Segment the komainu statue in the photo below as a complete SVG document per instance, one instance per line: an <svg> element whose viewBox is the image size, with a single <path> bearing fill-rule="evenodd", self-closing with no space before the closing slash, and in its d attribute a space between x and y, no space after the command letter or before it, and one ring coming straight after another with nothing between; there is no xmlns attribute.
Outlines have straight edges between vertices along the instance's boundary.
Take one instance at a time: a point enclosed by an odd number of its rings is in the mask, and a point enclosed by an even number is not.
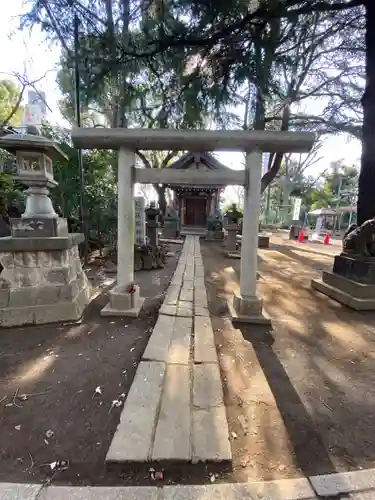
<svg viewBox="0 0 375 500"><path fill-rule="evenodd" d="M343 253L375 257L375 217L366 221L360 226L353 224L349 226L343 237Z"/></svg>

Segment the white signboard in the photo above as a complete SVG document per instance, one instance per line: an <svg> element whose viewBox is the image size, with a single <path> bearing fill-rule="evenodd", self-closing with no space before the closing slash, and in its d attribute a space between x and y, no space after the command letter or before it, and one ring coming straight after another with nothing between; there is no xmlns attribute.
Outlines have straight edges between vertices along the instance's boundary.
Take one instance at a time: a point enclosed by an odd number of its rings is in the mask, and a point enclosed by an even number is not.
<svg viewBox="0 0 375 500"><path fill-rule="evenodd" d="M295 221L299 220L300 212L302 203L302 199L300 198L295 198L294 202L293 213L293 219L291 219Z"/></svg>
<svg viewBox="0 0 375 500"><path fill-rule="evenodd" d="M318 216L316 222L316 227L314 232L312 235L312 240L314 241L318 240L322 229L323 218L322 216Z"/></svg>
<svg viewBox="0 0 375 500"><path fill-rule="evenodd" d="M135 215L135 244L140 246L145 244L146 233L145 218L145 201L144 197L140 196L134 197Z"/></svg>
<svg viewBox="0 0 375 500"><path fill-rule="evenodd" d="M25 127L29 125L35 126L39 126L42 124L44 116L41 106L38 104L26 104L24 110L24 112L22 122L23 126Z"/></svg>
<svg viewBox="0 0 375 500"><path fill-rule="evenodd" d="M29 90L28 93L28 104L31 105L38 105L40 108L42 112L43 116L45 116L47 111L46 100L46 93L42 91L37 92L34 90Z"/></svg>

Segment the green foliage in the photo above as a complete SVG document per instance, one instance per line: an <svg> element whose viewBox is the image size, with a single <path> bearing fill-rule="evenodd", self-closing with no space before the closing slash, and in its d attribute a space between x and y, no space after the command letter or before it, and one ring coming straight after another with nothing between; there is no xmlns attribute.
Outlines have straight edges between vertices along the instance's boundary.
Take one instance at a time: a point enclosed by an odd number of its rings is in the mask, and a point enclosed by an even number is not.
<svg viewBox="0 0 375 500"><path fill-rule="evenodd" d="M61 106L63 113L70 121L74 121L73 48L73 20L76 15L80 21L79 48L80 83L84 125L97 125L154 128L201 128L206 127L281 130L313 130L321 134L344 132L361 138L362 111L359 101L364 85L364 52L365 10L358 4L350 10L344 1L322 0L261 0L254 2L239 0L158 0L151 2L144 0L57 0L51 2L29 1L30 9L22 22L28 26L39 25L50 38L58 40L63 48L58 83L63 95ZM300 194L311 204L327 203L332 188L307 177L298 166L286 172L283 154L272 156L270 171L262 179L262 190L276 178L272 194L274 200L286 205L291 195ZM105 196L96 176L93 187L89 187L88 197ZM316 104L317 112L310 115L306 113L306 102ZM100 154L93 161L96 167L106 161ZM76 182L76 173L66 179L66 183ZM159 164L153 159L151 167Z"/></svg>
<svg viewBox="0 0 375 500"><path fill-rule="evenodd" d="M7 126L19 126L20 124L23 112L23 108L20 104L20 99L21 97L19 88L10 80L3 79L5 80L0 80L0 127Z"/></svg>
<svg viewBox="0 0 375 500"><path fill-rule="evenodd" d="M108 151L95 150L84 154L83 159L85 183L85 189L84 193L88 215L89 229L96 229L105 233L116 228L117 200L117 185L113 166L114 154ZM77 151L71 147L68 131L58 128L53 128L47 124L42 127L42 133L55 141L67 156L68 160L55 161L53 165L55 179L58 181L59 185L51 191L51 197L55 207L59 207L63 213L65 217L74 217L80 220L80 177L78 168Z"/></svg>

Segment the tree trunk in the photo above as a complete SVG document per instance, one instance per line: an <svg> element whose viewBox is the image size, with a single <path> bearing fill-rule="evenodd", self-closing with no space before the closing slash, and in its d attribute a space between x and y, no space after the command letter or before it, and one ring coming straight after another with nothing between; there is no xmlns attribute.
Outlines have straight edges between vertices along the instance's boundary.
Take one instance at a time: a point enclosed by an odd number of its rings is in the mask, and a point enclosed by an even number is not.
<svg viewBox="0 0 375 500"><path fill-rule="evenodd" d="M375 143L374 139L375 129L375 2L372 0L366 0L365 4L366 8L366 34L365 38L366 46L366 85L364 94L362 99L363 111L362 148L361 169L359 179L357 209L357 224L362 224L367 220L375 217Z"/></svg>
<svg viewBox="0 0 375 500"><path fill-rule="evenodd" d="M119 106L119 126L122 128L127 128L128 125L126 115L126 104L128 88L127 80L128 72L128 63L124 62L120 70L119 75L119 95L120 99ZM128 48L129 42L129 34L130 12L130 0L122 0L122 18L123 22L121 39L122 45L124 51Z"/></svg>
<svg viewBox="0 0 375 500"><path fill-rule="evenodd" d="M166 205L167 207L166 200L166 189L167 189L165 185L159 185L158 184L154 185L154 187L157 192L158 196L158 199L159 207L161 211L162 218L164 218L166 211Z"/></svg>

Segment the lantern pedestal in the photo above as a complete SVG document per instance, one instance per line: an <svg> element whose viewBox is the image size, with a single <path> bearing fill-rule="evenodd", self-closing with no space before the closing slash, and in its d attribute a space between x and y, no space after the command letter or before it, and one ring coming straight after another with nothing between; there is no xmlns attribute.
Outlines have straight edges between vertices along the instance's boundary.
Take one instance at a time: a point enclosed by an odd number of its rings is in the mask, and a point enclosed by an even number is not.
<svg viewBox="0 0 375 500"><path fill-rule="evenodd" d="M10 237L0 238L0 263L3 269L0 278L0 326L5 327L56 322L77 321L81 316L90 299L91 289L86 276L82 268L78 252L78 244L84 240L83 235L78 233L56 238Z"/></svg>
<svg viewBox="0 0 375 500"><path fill-rule="evenodd" d="M31 237L35 238L40 237L68 237L68 228L67 219L63 218L54 218L54 219L38 217L27 218L23 217L22 218L10 219L11 229L11 236L16 237Z"/></svg>
<svg viewBox="0 0 375 500"><path fill-rule="evenodd" d="M90 285L82 268L79 256L78 246L84 239L83 234L68 234L67 219L57 217L48 190L58 185L53 176L52 159L66 159L65 155L51 140L31 133L26 134L14 134L0 138L0 147L17 156L17 174L15 178L29 188L24 192L27 196L25 213L18 219L11 219L10 236L0 238L0 326L5 327L79 320L91 296Z"/></svg>

